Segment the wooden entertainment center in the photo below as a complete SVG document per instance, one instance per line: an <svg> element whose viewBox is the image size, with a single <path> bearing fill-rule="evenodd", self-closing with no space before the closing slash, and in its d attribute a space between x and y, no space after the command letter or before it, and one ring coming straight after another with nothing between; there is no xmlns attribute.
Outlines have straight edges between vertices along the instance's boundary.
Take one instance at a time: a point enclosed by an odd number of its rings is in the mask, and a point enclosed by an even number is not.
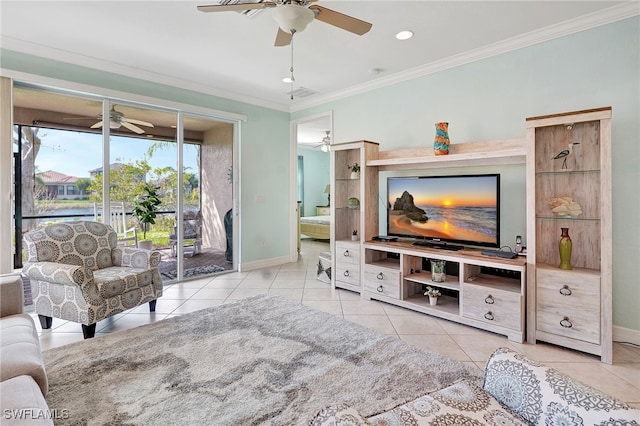
<svg viewBox="0 0 640 426"><path fill-rule="evenodd" d="M612 326L611 295L610 108L527 119L527 137L523 139L499 140L452 144L448 156L435 156L431 147L381 151L377 142L359 141L332 145L331 174L331 210L334 220L331 232L332 266L332 286L359 292L364 299L372 299L501 334L516 342L535 342L540 340L599 355L602 362L611 363ZM412 245L411 240L373 241L379 233L379 171L418 170L426 174L436 168L485 166L525 164L527 179L527 240L528 256L506 259L482 255L479 249L464 248L458 252ZM574 248L575 270L560 270L556 262L561 226L575 229ZM575 125L575 135L584 141L584 151L570 159L576 165L569 171L549 153L567 148L567 140L561 130ZM586 215L579 217L554 217L543 207L549 198L571 196L583 206ZM431 260L446 260L448 276L444 282L432 282L429 267ZM427 285L441 290L442 294L436 306L431 305L423 290ZM361 166L360 175L354 176L349 171L355 162ZM586 315L580 307L588 305L594 309ZM355 230L359 238L356 242L351 239Z"/></svg>

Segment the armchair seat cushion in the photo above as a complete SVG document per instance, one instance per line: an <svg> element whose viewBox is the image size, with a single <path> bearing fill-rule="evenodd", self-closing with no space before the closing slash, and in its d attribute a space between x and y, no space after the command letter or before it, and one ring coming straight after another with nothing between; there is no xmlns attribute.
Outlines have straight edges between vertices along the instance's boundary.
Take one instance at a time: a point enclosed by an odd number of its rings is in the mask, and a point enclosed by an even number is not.
<svg viewBox="0 0 640 426"><path fill-rule="evenodd" d="M112 267L94 271L94 280L97 284L100 295L105 299L115 297L123 294L129 291L149 286L153 284L153 274L151 270L146 270L137 268L125 267Z"/></svg>

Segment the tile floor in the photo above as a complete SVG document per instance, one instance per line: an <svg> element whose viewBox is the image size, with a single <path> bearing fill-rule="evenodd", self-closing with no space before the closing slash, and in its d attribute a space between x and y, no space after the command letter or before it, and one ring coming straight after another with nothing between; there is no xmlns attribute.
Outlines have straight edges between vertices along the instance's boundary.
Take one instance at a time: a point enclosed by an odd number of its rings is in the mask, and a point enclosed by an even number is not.
<svg viewBox="0 0 640 426"><path fill-rule="evenodd" d="M277 294L401 339L414 346L441 353L474 366L482 370L490 353L499 346L510 347L538 361L542 362L602 391L640 408L640 348L614 343L614 365L601 364L597 357L541 343L536 345L515 343L502 336L414 312L379 302L361 300L358 294L343 290L331 290L330 285L316 279L316 265L319 253L328 249L327 243L304 241L299 262L248 272L238 272L177 283L166 287L155 313L149 313L147 304L98 323L96 336L134 327L263 293ZM81 328L79 324L54 319L53 329L39 332L43 350L82 340Z"/></svg>

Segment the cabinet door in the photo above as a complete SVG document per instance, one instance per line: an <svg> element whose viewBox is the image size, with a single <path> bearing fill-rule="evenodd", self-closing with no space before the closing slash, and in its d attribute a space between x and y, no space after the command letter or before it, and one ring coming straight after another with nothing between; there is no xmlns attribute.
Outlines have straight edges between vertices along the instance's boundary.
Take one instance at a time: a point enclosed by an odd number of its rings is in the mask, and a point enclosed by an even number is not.
<svg viewBox="0 0 640 426"><path fill-rule="evenodd" d="M537 289L537 326L538 330L562 336L570 337L592 343L600 343L600 276L591 272L552 270L554 269L538 269L536 281Z"/></svg>
<svg viewBox="0 0 640 426"><path fill-rule="evenodd" d="M367 264L365 266L364 287L365 291L372 292L399 299L400 297L400 271L398 270Z"/></svg>
<svg viewBox="0 0 640 426"><path fill-rule="evenodd" d="M469 284L463 284L463 316L505 327L515 330L521 330L521 297L518 293L506 291Z"/></svg>

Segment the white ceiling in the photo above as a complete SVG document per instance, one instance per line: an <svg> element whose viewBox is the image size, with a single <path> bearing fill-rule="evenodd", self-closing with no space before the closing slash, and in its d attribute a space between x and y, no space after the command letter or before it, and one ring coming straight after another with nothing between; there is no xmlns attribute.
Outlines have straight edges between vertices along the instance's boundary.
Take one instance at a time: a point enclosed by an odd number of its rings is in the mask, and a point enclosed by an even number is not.
<svg viewBox="0 0 640 426"><path fill-rule="evenodd" d="M232 98L287 111L293 111L349 93L426 72L443 64L476 59L637 14L638 2L592 1L390 1L365 0L343 1L319 0L318 4L372 23L372 30L361 37L316 20L303 32L296 35L294 47L295 89L306 88L318 94L289 100L289 85L282 83L290 68L290 48L273 46L277 27L268 10L249 17L236 12L204 13L197 11L196 5L216 4L218 0L188 1L2 1L0 5L0 31L2 47L113 72ZM412 29L416 35L403 43L393 37L401 29Z"/></svg>

